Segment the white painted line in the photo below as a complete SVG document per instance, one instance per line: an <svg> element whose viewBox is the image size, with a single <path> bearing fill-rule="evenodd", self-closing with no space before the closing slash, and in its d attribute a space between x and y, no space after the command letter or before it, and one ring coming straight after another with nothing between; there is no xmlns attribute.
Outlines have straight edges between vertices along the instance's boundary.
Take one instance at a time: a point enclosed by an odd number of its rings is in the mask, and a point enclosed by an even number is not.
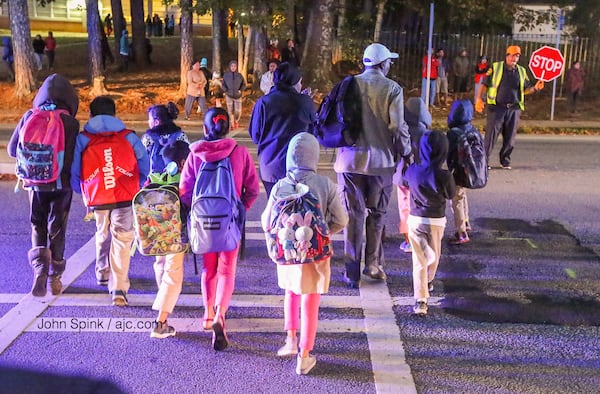
<svg viewBox="0 0 600 394"><path fill-rule="evenodd" d="M394 306L412 306L416 303L414 297L392 297L391 299ZM428 306L439 306L444 298L442 297L432 297L428 298Z"/></svg>
<svg viewBox="0 0 600 394"><path fill-rule="evenodd" d="M248 240L256 240L265 241L265 234L262 232L259 233L255 232L250 232L246 231L245 235L245 239ZM330 237L331 241L337 241L335 242L343 241L343 234L334 234L334 235Z"/></svg>
<svg viewBox="0 0 600 394"><path fill-rule="evenodd" d="M78 317L67 318L63 317L44 317L35 319L25 330L25 332L108 332L112 333L117 332L127 333L142 332L150 332L156 320L152 318ZM258 333L285 332L283 319L255 318L240 318L236 319L226 319L227 332L245 332ZM335 319L333 320L320 320L318 326L318 333L357 333L364 332L364 325L362 319ZM179 332L201 332L205 331L202 327L200 318L169 318L168 322Z"/></svg>
<svg viewBox="0 0 600 394"><path fill-rule="evenodd" d="M392 300L389 294L389 290L384 282L367 281L363 280L360 289L361 300L365 317L364 321L370 351L376 389L378 394L385 393L418 393L409 366L406 361L399 330L392 307Z"/></svg>
<svg viewBox="0 0 600 394"><path fill-rule="evenodd" d="M0 320L0 354L2 354L10 345L23 331L27 327L51 305L56 300L58 296L51 296L50 291L46 297L35 297L29 294L22 298L20 302L3 316ZM67 261L67 267L65 272L62 277L63 287L71 285L88 267L95 260L95 240L93 236L87 243L70 257Z"/></svg>

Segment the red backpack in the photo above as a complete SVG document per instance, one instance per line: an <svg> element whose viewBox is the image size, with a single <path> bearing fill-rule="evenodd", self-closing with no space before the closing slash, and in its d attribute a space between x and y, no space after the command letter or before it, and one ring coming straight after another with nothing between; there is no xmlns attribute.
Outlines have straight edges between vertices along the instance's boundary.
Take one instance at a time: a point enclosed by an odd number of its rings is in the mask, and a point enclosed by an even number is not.
<svg viewBox="0 0 600 394"><path fill-rule="evenodd" d="M90 140L82 154L81 163L81 189L86 206L98 206L109 205L121 202L131 202L136 193L140 190L140 178L138 164L133 147L126 137L134 131L125 129L117 132L107 132L92 134L86 131L82 131Z"/></svg>
<svg viewBox="0 0 600 394"><path fill-rule="evenodd" d="M16 175L30 185L37 185L57 182L57 187L61 189L60 180L61 172L64 164L65 134L63 122L60 116L62 114L70 114L65 110L45 110L41 108L35 108L24 123L19 132L17 150Z"/></svg>

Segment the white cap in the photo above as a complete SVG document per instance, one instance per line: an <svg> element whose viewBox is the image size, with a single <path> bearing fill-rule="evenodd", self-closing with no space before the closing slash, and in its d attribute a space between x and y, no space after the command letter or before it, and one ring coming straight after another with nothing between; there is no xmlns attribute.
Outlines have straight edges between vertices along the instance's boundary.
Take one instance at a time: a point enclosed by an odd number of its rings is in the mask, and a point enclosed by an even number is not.
<svg viewBox="0 0 600 394"><path fill-rule="evenodd" d="M391 52L388 48L383 45L379 43L370 44L365 50L363 57L363 64L367 66L373 66L379 64L388 59L396 59L399 57L398 53Z"/></svg>

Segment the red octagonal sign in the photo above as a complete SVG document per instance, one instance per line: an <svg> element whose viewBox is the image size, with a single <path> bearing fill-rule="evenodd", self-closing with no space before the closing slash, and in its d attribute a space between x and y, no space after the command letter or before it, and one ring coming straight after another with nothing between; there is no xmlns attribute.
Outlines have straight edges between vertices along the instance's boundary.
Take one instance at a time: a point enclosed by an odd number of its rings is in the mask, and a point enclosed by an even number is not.
<svg viewBox="0 0 600 394"><path fill-rule="evenodd" d="M559 49L548 46L543 46L532 53L529 63L529 68L536 79L541 80L545 82L549 82L555 79L561 75L563 71L565 62L564 58Z"/></svg>

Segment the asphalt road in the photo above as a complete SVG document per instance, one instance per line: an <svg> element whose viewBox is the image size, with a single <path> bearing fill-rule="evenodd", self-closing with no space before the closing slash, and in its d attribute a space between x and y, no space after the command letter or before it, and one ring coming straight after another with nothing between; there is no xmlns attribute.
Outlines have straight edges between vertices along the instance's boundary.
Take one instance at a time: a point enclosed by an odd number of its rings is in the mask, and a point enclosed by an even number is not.
<svg viewBox="0 0 600 394"><path fill-rule="evenodd" d="M387 286L364 280L360 291L346 289L341 280L343 265L339 257L333 260L331 293L323 299L315 351L319 362L310 376L298 377L294 372L295 360L276 358L275 351L283 342L281 292L277 287L274 267L267 258L257 221L266 201L263 194L248 216L246 260L239 263L233 306L229 314L231 349L217 354L210 347L210 335L199 328L202 311L198 278L191 259L186 262L183 294L172 318L179 334L166 340L151 340L144 325L155 316L150 308L155 290L150 258L134 255L131 268L131 307L112 308L109 297L95 285L93 270L93 223L82 221L85 211L78 197L74 198L67 246L69 287L56 299L31 300L26 294L32 281L26 258L29 241L26 192L13 193L13 182L0 182L0 197L4 206L0 260L6 268L0 278L0 343L9 342L0 349L0 383L6 392L36 392L34 384L59 387L66 393L99 387L127 392L316 393L581 393L600 392L600 171L600 137L569 137L519 136L513 156L513 171L493 169L486 189L468 192L472 227L471 244L444 247L428 317L416 318L411 313L411 257L401 251L395 195L386 218L387 236L385 245ZM333 178L330 152L323 153L319 170ZM445 239L453 232L451 210ZM252 145L243 132L238 137L242 144ZM334 250L341 250L341 242L335 241ZM22 316L32 316L25 324Z"/></svg>

